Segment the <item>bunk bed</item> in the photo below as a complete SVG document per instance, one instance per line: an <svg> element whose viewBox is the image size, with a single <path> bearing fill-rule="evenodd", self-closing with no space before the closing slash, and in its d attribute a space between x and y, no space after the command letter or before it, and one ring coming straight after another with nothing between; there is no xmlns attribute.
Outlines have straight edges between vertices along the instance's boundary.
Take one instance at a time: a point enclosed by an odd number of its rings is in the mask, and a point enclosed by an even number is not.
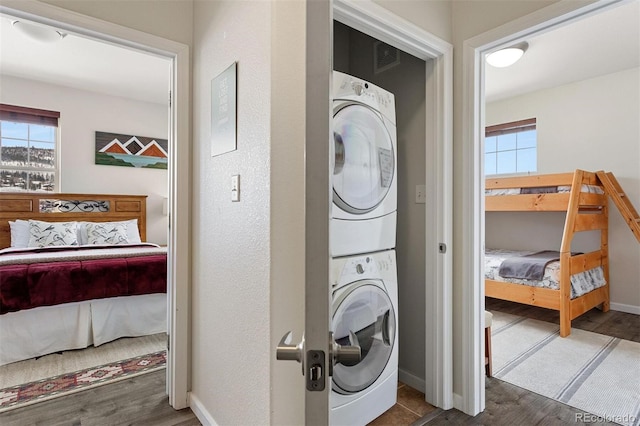
<svg viewBox="0 0 640 426"><path fill-rule="evenodd" d="M24 193L0 192L0 341L0 365L66 350L96 346L123 337L140 336L166 332L166 293L167 261L166 248L146 242L146 196L90 194ZM33 237L46 234L54 239L37 245ZM46 228L41 234L34 226Z"/></svg>
<svg viewBox="0 0 640 426"><path fill-rule="evenodd" d="M485 267L485 296L559 311L560 321L560 336L565 337L571 333L571 321L591 309L598 306L605 312L609 310L608 214L608 202L605 188L596 173L579 170L569 173L486 179L485 196L485 212L566 212L563 234L557 262L548 263L547 268L557 268L551 273L545 272L544 283L531 280L504 279L488 271L490 267ZM587 253L572 253L571 246L575 233L584 231L598 231L600 235L600 249ZM586 274L599 277L599 283L588 285L590 291L572 291L572 277L575 283L585 279ZM556 277L557 282L549 282L549 275ZM489 249L484 259L490 259Z"/></svg>

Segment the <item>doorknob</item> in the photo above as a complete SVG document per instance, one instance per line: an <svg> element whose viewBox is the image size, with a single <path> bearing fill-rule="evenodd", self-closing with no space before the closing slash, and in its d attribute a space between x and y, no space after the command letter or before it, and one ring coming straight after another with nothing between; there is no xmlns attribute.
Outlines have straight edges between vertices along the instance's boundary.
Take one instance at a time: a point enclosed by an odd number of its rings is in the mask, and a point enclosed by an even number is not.
<svg viewBox="0 0 640 426"><path fill-rule="evenodd" d="M338 363L341 363L348 366L357 364L361 359L361 348L357 336L350 330L349 335L350 346L344 346L337 343L334 338L332 332L330 332L330 361L329 375L331 376L333 372L333 366Z"/></svg>
<svg viewBox="0 0 640 426"><path fill-rule="evenodd" d="M276 360L285 360L296 361L302 364L303 375L304 373L304 335L300 342L296 345L291 344L292 338L293 336L291 330L283 336L278 345L276 349Z"/></svg>
<svg viewBox="0 0 640 426"><path fill-rule="evenodd" d="M361 350L357 336L350 330L349 340L351 346L344 346L336 343L333 337L333 333L330 333L330 339L331 359L333 363L351 363L355 364L361 360ZM276 349L276 360L291 360L299 362L303 364L303 372L304 370L304 338L296 345L291 344L292 338L292 332L288 331L282 338Z"/></svg>
<svg viewBox="0 0 640 426"><path fill-rule="evenodd" d="M276 349L276 359L296 361L302 364L302 374L305 376L308 390L313 391L323 391L325 384L325 353L321 350L306 350L304 336L299 344L291 344L292 338L292 332L288 331L281 339ZM353 365L360 361L361 357L361 351L356 334L350 331L350 346L343 346L336 343L333 337L333 333L329 332L329 377L333 372L333 365L336 363L343 363L346 365ZM308 366L308 371L305 370L305 366Z"/></svg>

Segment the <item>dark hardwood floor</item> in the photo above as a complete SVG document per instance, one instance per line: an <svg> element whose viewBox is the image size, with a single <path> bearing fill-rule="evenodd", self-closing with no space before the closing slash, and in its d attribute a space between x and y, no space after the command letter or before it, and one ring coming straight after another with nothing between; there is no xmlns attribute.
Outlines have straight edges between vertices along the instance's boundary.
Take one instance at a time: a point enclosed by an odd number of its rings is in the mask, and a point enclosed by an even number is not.
<svg viewBox="0 0 640 426"><path fill-rule="evenodd" d="M13 410L0 414L0 425L5 426L44 425L49 426L94 425L98 426L133 425L166 426L193 426L201 424L190 409L177 411L170 407L165 391L165 369L113 383L37 404Z"/></svg>
<svg viewBox="0 0 640 426"><path fill-rule="evenodd" d="M435 417L427 415L412 425L490 425L494 426L509 425L558 425L571 424L616 425L612 423L592 421L592 417L585 418L585 412L494 378L486 378L486 410L473 418L455 409L436 413ZM640 342L640 316L616 311L603 312L595 308L572 321L572 328L580 329L636 342ZM485 300L485 308L490 311L497 311L553 323L559 324L559 315L557 311L489 298Z"/></svg>
<svg viewBox="0 0 640 426"><path fill-rule="evenodd" d="M165 371L161 370L122 381L0 414L0 424L4 426L47 425L133 425L184 426L201 425L190 409L176 411L170 407L165 392ZM473 418L455 409L444 411L417 402L423 395L408 387L399 389L399 404L386 415L376 420L375 425L502 425L555 425L588 423L592 425L613 425L613 423L594 422L582 420L584 412L494 378L486 378L486 410ZM572 322L573 327L634 341L640 342L640 316L612 311L604 313L595 308ZM558 313L553 311L487 298L485 308L545 321L558 323Z"/></svg>
<svg viewBox="0 0 640 426"><path fill-rule="evenodd" d="M435 417L424 418L412 425L480 425L503 426L530 426L539 425L543 426L583 424L598 425L616 425L614 423L585 421L583 416L586 414L582 411L494 378L486 378L486 410L474 417L469 416L455 409L441 412Z"/></svg>
<svg viewBox="0 0 640 426"><path fill-rule="evenodd" d="M602 312L600 309L594 308L572 321L572 328L584 330L636 342L640 342L640 316L638 315L615 311ZM496 311L553 323L559 325L559 315L558 311L515 303L486 297L485 309L489 311Z"/></svg>

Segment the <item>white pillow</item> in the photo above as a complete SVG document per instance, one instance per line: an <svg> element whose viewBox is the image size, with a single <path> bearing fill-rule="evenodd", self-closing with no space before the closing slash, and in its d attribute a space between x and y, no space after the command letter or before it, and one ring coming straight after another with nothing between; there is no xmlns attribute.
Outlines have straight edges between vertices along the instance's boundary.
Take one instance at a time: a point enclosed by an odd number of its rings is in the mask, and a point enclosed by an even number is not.
<svg viewBox="0 0 640 426"><path fill-rule="evenodd" d="M84 245L89 244L88 240L87 229L87 224L96 224L100 223L109 224L124 224L126 228L128 242L133 244L137 244L141 243L141 240L137 223L139 221L136 219L129 220L116 222L79 222L79 234L78 238L79 244Z"/></svg>
<svg viewBox="0 0 640 426"><path fill-rule="evenodd" d="M21 248L25 248L29 246L29 240L30 236L29 229L29 222L26 220L21 220L19 219L14 221L9 221L11 236L11 247Z"/></svg>
<svg viewBox="0 0 640 426"><path fill-rule="evenodd" d="M33 220L29 220L29 231L30 235L29 240L28 247L68 246L74 246L78 245L77 236L77 222L48 222Z"/></svg>
<svg viewBox="0 0 640 426"><path fill-rule="evenodd" d="M87 244L93 245L96 244L111 244L115 245L122 244L128 244L129 242L127 234L127 224L120 222L114 222L94 223L86 222L87 239L88 237Z"/></svg>

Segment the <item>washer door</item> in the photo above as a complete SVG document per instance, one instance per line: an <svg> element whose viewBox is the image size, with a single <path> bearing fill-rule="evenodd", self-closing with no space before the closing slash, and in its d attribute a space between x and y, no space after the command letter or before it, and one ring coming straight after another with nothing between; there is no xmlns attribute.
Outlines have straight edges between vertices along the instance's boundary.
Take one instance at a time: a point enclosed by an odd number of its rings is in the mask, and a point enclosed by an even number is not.
<svg viewBox="0 0 640 426"><path fill-rule="evenodd" d="M392 140L379 114L370 108L361 104L347 104L334 112L333 126L334 142L334 163L332 180L334 195L334 203L347 212L354 214L364 214L373 210L382 202L390 188L393 177L395 160Z"/></svg>
<svg viewBox="0 0 640 426"><path fill-rule="evenodd" d="M395 313L390 299L386 292L372 281L362 281L350 285L350 289L341 295L334 303L334 313L332 323L332 329L335 341L341 345L356 345L361 347L361 361L348 365L340 363L335 365L333 371L333 390L342 394L350 394L360 392L374 383L383 372L390 358L392 353L396 330Z"/></svg>

